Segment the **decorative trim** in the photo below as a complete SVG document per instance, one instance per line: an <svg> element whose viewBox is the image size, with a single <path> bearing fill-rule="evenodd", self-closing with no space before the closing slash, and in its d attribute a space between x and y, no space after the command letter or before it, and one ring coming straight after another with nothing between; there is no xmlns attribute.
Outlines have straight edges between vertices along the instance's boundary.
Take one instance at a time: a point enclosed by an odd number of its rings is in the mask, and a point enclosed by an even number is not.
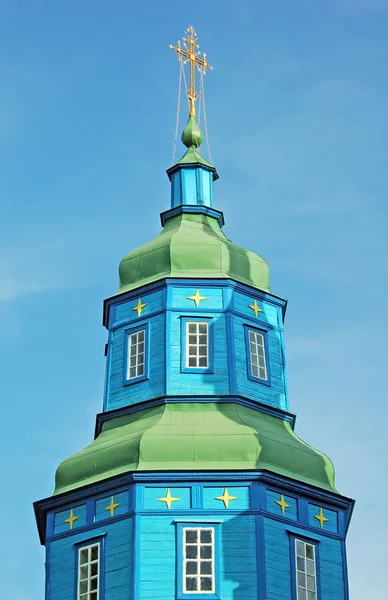
<svg viewBox="0 0 388 600"><path fill-rule="evenodd" d="M224 217L222 212L213 208L203 205L190 205L180 205L168 210L163 212L160 214L161 222L162 226L164 227L167 221L172 218L178 215L183 214L203 214L210 217L215 218L218 222L221 229L225 222Z"/></svg>
<svg viewBox="0 0 388 600"><path fill-rule="evenodd" d="M210 287L231 288L235 290L251 297L255 297L260 301L264 301L277 307L281 307L284 321L288 301L271 293L262 291L248 285L229 278L195 278L185 277L180 279L171 277L161 277L160 279L149 284L144 285L125 292L119 293L104 300L103 321L103 325L108 329L112 327L109 317L110 309L114 310L116 306L134 299L140 296L144 296L154 291L158 291L169 286L182 287ZM248 316L244 315L245 319Z"/></svg>

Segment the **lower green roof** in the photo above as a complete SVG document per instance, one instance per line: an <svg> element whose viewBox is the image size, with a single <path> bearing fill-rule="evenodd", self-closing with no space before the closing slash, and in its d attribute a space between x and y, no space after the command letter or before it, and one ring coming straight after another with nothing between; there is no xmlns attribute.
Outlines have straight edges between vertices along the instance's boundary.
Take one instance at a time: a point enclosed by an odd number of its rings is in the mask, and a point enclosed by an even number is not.
<svg viewBox="0 0 388 600"><path fill-rule="evenodd" d="M138 471L266 470L336 493L333 464L327 456L302 441L293 431L290 423L239 404L223 403L198 404L192 403L178 403L149 408L124 416L113 418L105 423L99 436L85 449L62 462L57 470L55 494L66 492L121 474Z"/></svg>

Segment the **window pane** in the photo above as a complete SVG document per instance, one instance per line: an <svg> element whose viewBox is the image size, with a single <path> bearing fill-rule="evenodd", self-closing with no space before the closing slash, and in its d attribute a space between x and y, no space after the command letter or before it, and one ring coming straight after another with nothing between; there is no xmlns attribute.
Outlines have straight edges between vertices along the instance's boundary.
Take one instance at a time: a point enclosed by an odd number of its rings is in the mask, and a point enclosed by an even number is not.
<svg viewBox="0 0 388 600"><path fill-rule="evenodd" d="M312 545L308 544L306 544L306 554L307 558L314 559L314 547Z"/></svg>
<svg viewBox="0 0 388 600"><path fill-rule="evenodd" d="M207 323L200 323L198 329L200 334L207 333Z"/></svg>
<svg viewBox="0 0 388 600"><path fill-rule="evenodd" d="M305 571L305 559L301 557L297 557L297 569L300 571Z"/></svg>
<svg viewBox="0 0 388 600"><path fill-rule="evenodd" d="M305 574L300 572L297 572L297 582L298 586L301 586L306 587L305 584Z"/></svg>
<svg viewBox="0 0 388 600"><path fill-rule="evenodd" d="M201 577L201 591L211 591L212 589L212 579L209 577Z"/></svg>
<svg viewBox="0 0 388 600"><path fill-rule="evenodd" d="M93 576L97 575L98 569L98 562L91 564L91 571L90 575Z"/></svg>
<svg viewBox="0 0 388 600"><path fill-rule="evenodd" d="M306 572L311 575L315 575L314 561L312 560L307 559L306 564Z"/></svg>
<svg viewBox="0 0 388 600"><path fill-rule="evenodd" d="M189 575L197 574L197 568L198 562L196 561L187 561L186 564L186 574Z"/></svg>
<svg viewBox="0 0 388 600"><path fill-rule="evenodd" d="M90 590L96 590L97 588L97 578L93 578L92 580L91 578L90 585Z"/></svg>
<svg viewBox="0 0 388 600"><path fill-rule="evenodd" d="M212 546L201 546L200 551L200 555L201 559L208 559L212 557Z"/></svg>
<svg viewBox="0 0 388 600"><path fill-rule="evenodd" d="M196 324L194 323L189 323L188 326L188 332L191 333L196 333Z"/></svg>
<svg viewBox="0 0 388 600"><path fill-rule="evenodd" d="M80 550L80 564L83 564L88 562L88 550L87 548Z"/></svg>
<svg viewBox="0 0 388 600"><path fill-rule="evenodd" d="M192 559L197 558L197 546L186 546L186 557Z"/></svg>
<svg viewBox="0 0 388 600"><path fill-rule="evenodd" d="M201 561L200 566L200 572L201 574L210 575L212 574L212 562L210 561Z"/></svg>
<svg viewBox="0 0 388 600"><path fill-rule="evenodd" d="M82 594L87 592L88 590L88 582L86 579L85 581L81 581L79 585L79 593Z"/></svg>
<svg viewBox="0 0 388 600"><path fill-rule="evenodd" d="M189 362L188 366L191 367L196 367L196 358L189 357Z"/></svg>
<svg viewBox="0 0 388 600"><path fill-rule="evenodd" d="M315 579L313 576L307 575L307 589L310 590L315 591Z"/></svg>
<svg viewBox="0 0 388 600"><path fill-rule="evenodd" d="M207 544L212 543L212 530L201 530L200 535L200 539L201 543L205 543Z"/></svg>
<svg viewBox="0 0 388 600"><path fill-rule="evenodd" d="M185 532L186 539L186 543L197 543L198 534L198 530L186 529Z"/></svg>
<svg viewBox="0 0 388 600"><path fill-rule="evenodd" d="M203 367L203 368L207 366L207 358L205 357L200 357L198 361L199 365L199 367Z"/></svg>
<svg viewBox="0 0 388 600"><path fill-rule="evenodd" d="M197 589L197 578L195 577L186 577L186 590L189 591L196 591Z"/></svg>
<svg viewBox="0 0 388 600"><path fill-rule="evenodd" d="M302 588L298 588L298 600L307 600L306 591Z"/></svg>
<svg viewBox="0 0 388 600"><path fill-rule="evenodd" d="M307 600L316 600L317 596L316 598L316 592L314 591L308 591L307 594Z"/></svg>
<svg viewBox="0 0 388 600"><path fill-rule="evenodd" d="M300 556L305 556L305 544L302 542L298 540L296 542L296 547L297 555Z"/></svg>
<svg viewBox="0 0 388 600"><path fill-rule="evenodd" d="M94 592L90 594L90 600L97 600L97 592Z"/></svg>

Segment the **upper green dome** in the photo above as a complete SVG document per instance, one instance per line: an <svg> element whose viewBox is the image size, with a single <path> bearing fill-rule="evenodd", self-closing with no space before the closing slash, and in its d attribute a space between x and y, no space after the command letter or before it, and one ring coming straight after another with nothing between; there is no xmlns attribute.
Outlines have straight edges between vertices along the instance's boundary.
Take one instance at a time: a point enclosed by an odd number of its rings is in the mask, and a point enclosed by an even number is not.
<svg viewBox="0 0 388 600"><path fill-rule="evenodd" d="M119 269L120 281L119 294L167 277L218 278L229 278L269 293L269 268L266 262L258 255L235 244L224 235L217 218L204 214L188 214L184 213L168 219L163 230L155 239L141 247L130 252L122 259Z"/></svg>
<svg viewBox="0 0 388 600"><path fill-rule="evenodd" d="M186 125L182 133L181 138L182 143L188 148L192 147L198 148L201 144L204 138L202 131L201 131L197 122L195 116L190 116Z"/></svg>
<svg viewBox="0 0 388 600"><path fill-rule="evenodd" d="M334 482L334 467L327 456L302 441L294 432L289 422L238 404L192 403L181 403L149 408L124 416L112 418L104 424L101 433L87 448L63 461L57 470L55 494L65 492L115 476L136 471L184 471L267 470L337 494Z"/></svg>

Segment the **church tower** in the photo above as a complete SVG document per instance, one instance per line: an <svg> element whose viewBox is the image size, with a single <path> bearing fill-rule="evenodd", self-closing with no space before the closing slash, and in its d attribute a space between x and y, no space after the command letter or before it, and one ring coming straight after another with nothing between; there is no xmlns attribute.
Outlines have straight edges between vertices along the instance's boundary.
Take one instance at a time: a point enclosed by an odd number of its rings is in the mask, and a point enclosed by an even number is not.
<svg viewBox="0 0 388 600"><path fill-rule="evenodd" d="M348 600L345 540L354 501L339 494L334 483L334 467L327 456L302 441L294 431L295 416L289 412L283 327L287 301L269 291L269 266L260 256L233 243L223 232L224 215L213 206L213 185L218 177L215 167L201 156L199 148L203 139L195 114L195 72L210 68L205 55L198 53L195 31L189 27L183 43L173 47L181 63L190 65L189 118L181 138L187 152L167 172L171 185L171 208L161 214L162 232L150 242L130 252L120 261L120 290L104 302L104 323L108 333L103 411L96 418L95 439L86 448L62 462L57 469L54 495L34 503L41 543L46 547L46 600Z"/></svg>

